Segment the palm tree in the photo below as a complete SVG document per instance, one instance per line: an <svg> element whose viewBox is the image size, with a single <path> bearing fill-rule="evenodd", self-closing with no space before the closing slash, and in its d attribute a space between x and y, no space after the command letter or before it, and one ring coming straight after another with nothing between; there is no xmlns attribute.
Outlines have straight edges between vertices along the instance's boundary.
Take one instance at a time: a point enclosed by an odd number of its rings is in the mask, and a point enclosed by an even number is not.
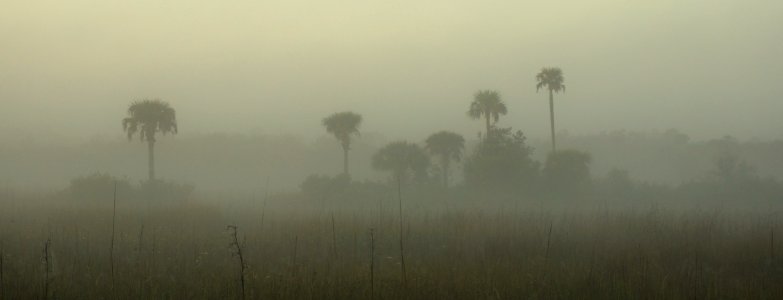
<svg viewBox="0 0 783 300"><path fill-rule="evenodd" d="M443 182L444 186L448 187L449 181L449 176L450 165L452 161L460 161L463 154L465 143L465 139L460 135L456 133L448 131L440 131L429 136L426 141L426 149L433 155L440 156L440 166L442 170Z"/></svg>
<svg viewBox="0 0 783 300"><path fill-rule="evenodd" d="M165 135L169 133L176 134L178 130L177 126L175 110L166 102L156 99L152 100L148 99L134 101L127 110L128 116L122 120L123 129L127 134L129 141L138 131L141 142L148 142L148 155L149 179L151 182L155 180L154 161L154 145L156 141L155 135L159 132Z"/></svg>
<svg viewBox="0 0 783 300"><path fill-rule="evenodd" d="M391 172L395 179L404 180L412 175L418 178L424 177L429 166L429 158L426 152L418 145L404 141L400 141L390 143L376 152L372 159L372 167L381 171L387 171Z"/></svg>
<svg viewBox="0 0 783 300"><path fill-rule="evenodd" d="M383 171L390 171L396 179L399 208L399 222L400 230L399 243L401 259L401 271L403 287L406 283L406 272L404 256L403 239L403 222L401 188L402 182L411 171L414 176L421 177L426 175L426 171L429 165L429 158L424 150L416 144L412 144L404 141L400 141L391 143L378 151L372 158L372 164L373 168Z"/></svg>
<svg viewBox="0 0 783 300"><path fill-rule="evenodd" d="M486 135L489 136L492 125L489 120L494 119L493 124L498 122L500 115L507 115L507 109L505 103L501 100L498 92L491 90L480 90L474 94L474 100L470 105L469 111L467 112L468 116L474 119L479 119L483 116L486 122Z"/></svg>
<svg viewBox="0 0 783 300"><path fill-rule="evenodd" d="M552 146L552 152L556 152L555 133L555 120L553 98L553 94L559 92L565 92L566 87L564 84L564 79L563 74L560 68L543 68L540 73L537 74L536 79L538 82L536 86L537 92L542 88L548 89L549 93L550 119Z"/></svg>
<svg viewBox="0 0 783 300"><path fill-rule="evenodd" d="M361 115L348 111L344 112L336 113L322 120L322 124L326 127L327 132L333 134L341 143L344 153L344 174L349 175L348 162L348 155L353 135L359 135L358 129L361 123L362 119Z"/></svg>

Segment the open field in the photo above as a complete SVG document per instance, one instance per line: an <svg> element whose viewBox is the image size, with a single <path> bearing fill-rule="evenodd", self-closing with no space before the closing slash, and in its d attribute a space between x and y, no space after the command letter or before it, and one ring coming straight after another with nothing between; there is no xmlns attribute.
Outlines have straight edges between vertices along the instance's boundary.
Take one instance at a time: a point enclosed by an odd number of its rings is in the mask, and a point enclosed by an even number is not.
<svg viewBox="0 0 783 300"><path fill-rule="evenodd" d="M783 299L783 255L774 241L781 230L778 213L689 209L683 212L652 207L625 210L548 208L535 205L510 205L491 208L445 204L440 207L405 206L403 219L405 279L401 270L397 203L348 208L245 201L226 207L194 202L183 204L139 206L118 202L112 251L112 202L96 204L50 203L41 199L7 195L0 203L0 247L3 253L2 299L242 299L241 275L244 279L245 299L570 299L578 298L649 299ZM228 225L236 225L246 270L242 273Z"/></svg>

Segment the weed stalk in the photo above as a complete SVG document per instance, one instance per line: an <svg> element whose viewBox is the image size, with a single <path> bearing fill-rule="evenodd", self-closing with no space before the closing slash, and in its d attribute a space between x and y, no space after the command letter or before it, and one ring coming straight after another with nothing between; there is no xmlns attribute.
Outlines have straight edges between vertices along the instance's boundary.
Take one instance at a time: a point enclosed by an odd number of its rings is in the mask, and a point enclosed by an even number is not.
<svg viewBox="0 0 783 300"><path fill-rule="evenodd" d="M246 265L245 260L242 249L242 245L238 239L238 229L236 225L228 225L227 229L231 235L232 241L229 246L233 249L233 255L238 258L239 268L239 280L241 292L240 295L240 299L245 300L245 276Z"/></svg>

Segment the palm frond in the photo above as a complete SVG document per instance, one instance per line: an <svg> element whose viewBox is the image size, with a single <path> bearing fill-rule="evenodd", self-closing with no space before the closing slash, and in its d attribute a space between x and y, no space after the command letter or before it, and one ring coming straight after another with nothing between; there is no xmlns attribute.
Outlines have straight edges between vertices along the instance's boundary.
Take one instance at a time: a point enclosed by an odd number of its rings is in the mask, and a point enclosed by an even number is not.
<svg viewBox="0 0 783 300"><path fill-rule="evenodd" d="M484 112L484 110L481 106L481 104L477 102L472 102L467 113L467 115L473 119L480 119Z"/></svg>
<svg viewBox="0 0 783 300"><path fill-rule="evenodd" d="M537 84L536 85L536 90L538 91L542 88L546 88L553 92L565 91L564 78L562 70L559 68L553 67L555 68L542 68L541 72L536 75Z"/></svg>
<svg viewBox="0 0 783 300"><path fill-rule="evenodd" d="M390 171L396 176L402 176L410 171L414 173L419 173L426 170L430 163L429 157L426 154L418 145L404 141L400 141L390 143L376 152L372 159L372 167L381 171Z"/></svg>
<svg viewBox="0 0 783 300"><path fill-rule="evenodd" d="M362 121L362 116L353 112L347 111L333 114L323 119L322 124L326 129L327 132L335 136L346 150L350 148L351 136L360 136L359 127Z"/></svg>
<svg viewBox="0 0 783 300"><path fill-rule="evenodd" d="M145 99L133 101L130 105L127 111L128 117L123 119L123 129L127 132L129 140L138 131L141 141L154 141L156 132L160 132L164 134L171 133L177 134L176 115L175 110L167 103L158 99Z"/></svg>
<svg viewBox="0 0 783 300"><path fill-rule="evenodd" d="M498 113L504 115L507 113L507 109L505 105L502 101L499 92L492 90L479 90L474 95L474 100L471 104L467 115L475 120L487 115L493 116Z"/></svg>

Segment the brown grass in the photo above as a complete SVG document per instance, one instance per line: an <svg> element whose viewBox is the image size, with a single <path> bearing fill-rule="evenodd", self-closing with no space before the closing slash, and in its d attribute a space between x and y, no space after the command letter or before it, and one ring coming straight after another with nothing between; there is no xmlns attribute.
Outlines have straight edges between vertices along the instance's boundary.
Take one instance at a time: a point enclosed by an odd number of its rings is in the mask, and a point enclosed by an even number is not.
<svg viewBox="0 0 783 300"><path fill-rule="evenodd" d="M778 228L775 216L763 213L733 214L719 212L646 210L636 211L552 212L533 210L487 212L479 209L407 210L405 216L407 226L405 236L406 283L400 282L399 224L392 212L378 218L377 208L336 210L334 216L313 210L288 211L281 202L264 208L264 223L259 222L260 213L241 207L192 204L141 209L117 202L114 254L106 246L112 237L112 207L40 202L17 199L12 203L0 201L0 238L3 242L3 299L41 298L41 279L48 275L47 292L51 299L106 299L112 297L110 255L114 256L115 294L122 299L220 299L241 298L241 291L237 287L237 263L229 244L240 241L226 234L226 224L236 224L247 238L242 245L246 299L588 299L783 299L783 263L775 256L774 233ZM50 235L48 270L41 267L41 247ZM356 250L360 255L344 255Z"/></svg>

